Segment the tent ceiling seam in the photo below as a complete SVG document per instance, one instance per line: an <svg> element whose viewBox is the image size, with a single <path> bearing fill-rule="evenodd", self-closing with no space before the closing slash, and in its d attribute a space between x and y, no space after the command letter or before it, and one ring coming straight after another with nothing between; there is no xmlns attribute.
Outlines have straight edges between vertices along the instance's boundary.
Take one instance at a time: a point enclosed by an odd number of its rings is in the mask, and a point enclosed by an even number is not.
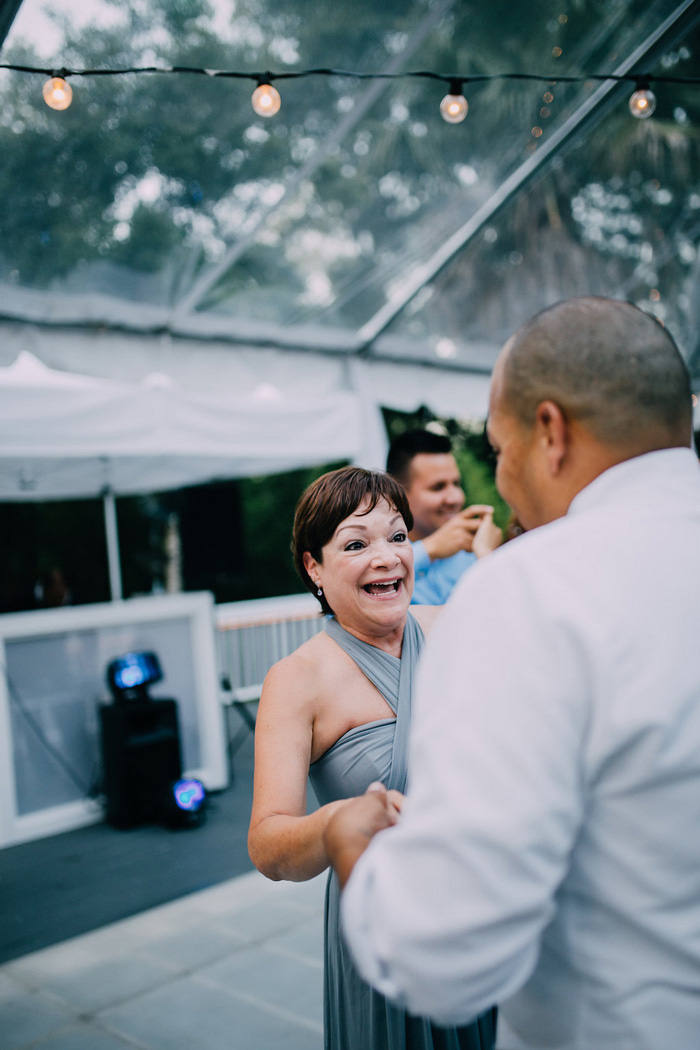
<svg viewBox="0 0 700 1050"><path fill-rule="evenodd" d="M439 274L460 251L464 249L507 202L550 162L570 139L581 132L588 121L599 114L605 104L610 105L625 89L619 81L606 81L572 115L541 150L526 160L512 174L460 229L447 240L429 261L414 269L413 280L408 279L403 293L384 305L360 328L358 333L364 349L368 349L424 287ZM652 57L660 49L670 46L700 19L700 0L685 0L613 73L618 76L628 73L641 62Z"/></svg>
<svg viewBox="0 0 700 1050"><path fill-rule="evenodd" d="M375 349L371 353L363 352L359 346L354 348L334 348L326 346L311 346L307 343L297 343L267 338L243 338L220 333L206 333L196 334L179 331L166 325L140 327L101 322L97 325L87 323L82 324L73 320L66 322L22 319L0 310L0 322L27 324L48 331L68 331L85 332L97 329L102 333L156 336L167 336L178 342L195 340L204 343L219 343L244 348L286 351L342 360L362 359L370 363L399 365L464 374L490 376L491 366L467 364L460 362L416 358L406 353L385 353Z"/></svg>

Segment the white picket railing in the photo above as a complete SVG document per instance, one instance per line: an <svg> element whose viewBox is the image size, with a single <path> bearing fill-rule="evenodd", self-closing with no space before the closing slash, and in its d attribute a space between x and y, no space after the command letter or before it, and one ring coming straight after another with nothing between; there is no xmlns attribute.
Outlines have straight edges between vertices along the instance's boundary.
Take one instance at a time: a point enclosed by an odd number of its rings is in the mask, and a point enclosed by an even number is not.
<svg viewBox="0 0 700 1050"><path fill-rule="evenodd" d="M260 686L269 668L280 659L293 651L322 628L323 621L317 600L310 593L221 604L215 607L216 641L218 664L221 675L227 679L232 693L242 696Z"/></svg>
<svg viewBox="0 0 700 1050"><path fill-rule="evenodd" d="M311 593L221 604L215 607L215 630L217 660L221 681L221 699L225 715L229 771L233 777L233 756L250 731L254 731L257 706L265 676L272 665L318 632L324 625L318 602ZM229 717L234 711L237 717L233 726Z"/></svg>

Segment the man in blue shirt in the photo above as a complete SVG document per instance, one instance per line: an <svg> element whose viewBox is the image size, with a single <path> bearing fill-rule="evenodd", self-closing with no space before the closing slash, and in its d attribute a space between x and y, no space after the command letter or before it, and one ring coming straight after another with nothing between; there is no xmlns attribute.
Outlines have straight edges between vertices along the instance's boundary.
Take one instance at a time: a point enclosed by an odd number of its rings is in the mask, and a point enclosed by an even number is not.
<svg viewBox="0 0 700 1050"><path fill-rule="evenodd" d="M415 581L412 604L442 605L449 597L456 582L477 559L495 549L502 541L501 531L493 522L493 507L485 505L472 505L464 509L465 495L457 465L447 436L423 430L408 430L391 443L386 468L405 488L414 522L410 537L414 553Z"/></svg>

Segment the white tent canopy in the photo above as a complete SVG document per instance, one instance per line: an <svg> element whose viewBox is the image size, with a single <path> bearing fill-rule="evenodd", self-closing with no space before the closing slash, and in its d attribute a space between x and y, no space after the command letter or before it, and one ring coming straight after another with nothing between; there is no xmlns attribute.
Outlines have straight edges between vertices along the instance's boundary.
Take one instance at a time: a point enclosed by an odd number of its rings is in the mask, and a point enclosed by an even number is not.
<svg viewBox="0 0 700 1050"><path fill-rule="evenodd" d="M171 489L215 479L264 474L326 461L358 457L363 444L362 412L356 395L340 392L321 400L288 398L271 386L258 388L257 394L237 397L185 390L163 374L152 374L137 385L53 370L25 349L9 367L0 368L0 500L31 501L102 496L104 500L113 598L121 597L114 496Z"/></svg>
<svg viewBox="0 0 700 1050"><path fill-rule="evenodd" d="M0 81L5 117L0 132L6 155L0 276L0 366L30 348L47 366L135 383L159 369L187 390L245 396L270 383L286 398L312 398L316 406L340 392L362 394L362 437L378 466L378 405L409 411L425 406L442 417L484 419L488 375L501 345L532 313L570 295L603 294L636 302L670 327L700 385L697 139L700 12L697 0L646 0L590 1L563 15L546 4L514 3L506 34L499 4L481 5L476 21L470 5L453 0L407 0L402 4L322 4L323 18L304 19L299 5L249 1L178 4L91 0L89 21L80 0L54 0L47 21L44 0L0 0L0 43L11 66ZM286 71L281 111L270 121L252 111L245 79L280 63ZM469 116L463 125L439 119L439 71L469 70ZM31 70L61 69L69 59L89 75L66 70L76 95L69 111L47 112ZM635 121L629 110L630 80L642 72L653 79L658 105L651 121ZM118 63L148 76L114 77ZM191 77L193 71L236 75Z"/></svg>
<svg viewBox="0 0 700 1050"><path fill-rule="evenodd" d="M359 397L362 418L360 444L349 456L367 467L384 466L386 435L379 413L380 406L410 413L426 405L437 415L464 420L482 420L486 417L491 366L499 346L474 346L471 354L479 357L480 367L472 372L451 369L448 360L437 366L417 361L383 360L346 355L328 346L310 350L284 349L252 341L235 345L223 339L117 330L106 325L95 328L79 327L40 313L39 301L32 296L32 321L0 319L0 366L10 364L25 350L52 368L114 379L131 384L142 384L152 372L166 373L181 389L193 393L247 399L258 406L276 397L278 406L286 402L307 403L311 415L332 410L333 398L340 394ZM29 311L28 296L23 297L22 309ZM358 435L347 435L351 446ZM334 458L330 454L320 460L327 462ZM0 305L5 300L0 286Z"/></svg>
<svg viewBox="0 0 700 1050"><path fill-rule="evenodd" d="M62 329L82 353L71 365L37 353L46 364L126 379L119 355L106 368L94 359L92 342L105 332L129 334L153 371L161 341L193 348L191 368L205 367L214 343L271 383L294 367L314 387L321 357L336 375L350 359L393 365L396 375L375 402L399 407L385 395L407 398L423 381L428 394L418 401L440 414L466 416L462 397L455 413L435 401L430 366L458 390L492 366L500 346L533 312L574 294L610 295L638 303L670 327L700 384L697 164L699 0L591 0L564 13L550 4L514 3L505 32L500 4L471 5L452 0L406 0L401 4L320 4L318 19L303 18L301 5L254 0L131 4L124 0L90 0L57 0L48 14L44 0L0 0L0 44L10 68L3 72L3 242L0 254L0 318L42 327L49 341ZM264 69L273 80L281 63L282 109L269 121L253 112L248 89ZM76 97L67 112L47 112L35 76L64 68ZM439 97L460 70L467 75L468 118L456 126L439 119ZM635 121L628 106L634 80L643 74L653 80L656 104L652 120Z"/></svg>
<svg viewBox="0 0 700 1050"><path fill-rule="evenodd" d="M138 385L61 372L47 367L26 350L8 367L0 370L0 499L21 501L89 497L108 489L117 494L134 494L176 488L213 479L264 474L318 462L355 457L362 445L357 397L345 392L329 396L321 402L285 398L270 386L249 397L204 394L181 388L166 376L152 375Z"/></svg>
<svg viewBox="0 0 700 1050"><path fill-rule="evenodd" d="M24 502L99 497L103 499L112 598L123 596L114 497L176 489L213 480L263 475L346 459L374 468L384 467L387 441L380 406L409 411L426 404L448 416L483 418L486 409L488 376L455 374L416 364L395 364L255 346L233 348L228 344L164 337L158 340L137 333L86 330L0 321L0 501ZM95 374L85 375L80 363L88 360Z"/></svg>

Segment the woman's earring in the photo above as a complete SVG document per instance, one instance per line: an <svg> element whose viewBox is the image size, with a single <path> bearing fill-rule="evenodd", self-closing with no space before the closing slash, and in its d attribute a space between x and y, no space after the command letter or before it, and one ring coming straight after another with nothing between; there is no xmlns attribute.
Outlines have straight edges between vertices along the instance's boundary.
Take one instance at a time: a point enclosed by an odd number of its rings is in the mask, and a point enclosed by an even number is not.
<svg viewBox="0 0 700 1050"><path fill-rule="evenodd" d="M320 597L323 595L323 591L321 587L319 585L317 591L317 596Z"/></svg>

